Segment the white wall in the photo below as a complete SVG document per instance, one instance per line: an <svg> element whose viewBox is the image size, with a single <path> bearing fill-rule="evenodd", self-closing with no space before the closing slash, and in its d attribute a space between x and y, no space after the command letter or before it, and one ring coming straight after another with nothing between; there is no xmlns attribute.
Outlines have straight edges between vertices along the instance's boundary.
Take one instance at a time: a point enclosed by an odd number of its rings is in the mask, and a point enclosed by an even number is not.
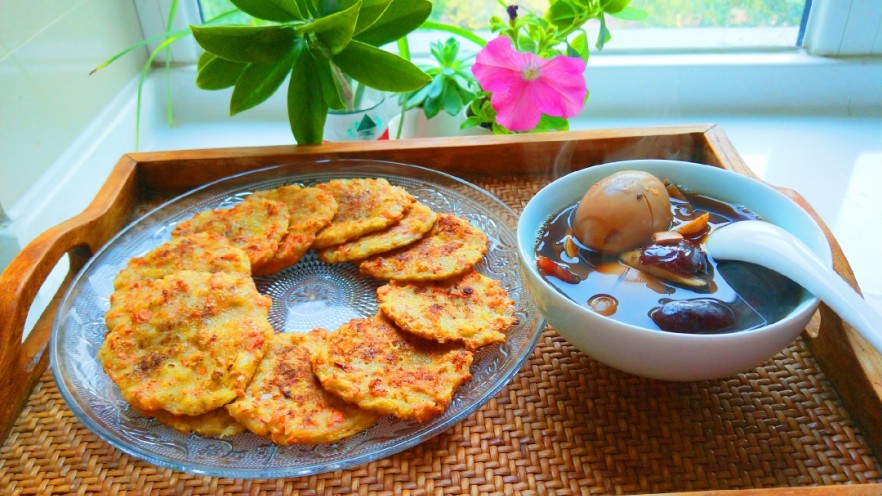
<svg viewBox="0 0 882 496"><path fill-rule="evenodd" d="M8 213L27 208L21 202L29 188L54 164L95 117L135 75L146 57L146 51L142 50L124 58L93 76L88 75L90 70L112 55L143 38L133 2L125 0L0 0L0 209Z"/></svg>
<svg viewBox="0 0 882 496"><path fill-rule="evenodd" d="M143 38L134 2L126 0L0 0L0 272L27 242L39 233L82 209L94 193L76 195L79 184L63 180L82 166L84 156L96 156L88 147L99 147L118 157L118 149L131 149L130 141L109 147L107 142L119 137L126 126L113 126L119 122L105 114L116 112L131 122L131 110L116 104L123 89L131 84L146 58L146 50L137 50L96 74L89 76L91 70L109 57ZM39 292L28 316L24 338L67 272L67 261L63 257ZM102 182L107 172L97 170L80 176L82 184L94 175L94 182ZM83 145L83 135L102 138L87 146ZM54 209L46 209L46 203L61 200ZM88 197L71 203L66 197ZM119 129L94 129L108 124ZM96 125L96 116L103 117ZM129 129L125 136L134 136Z"/></svg>

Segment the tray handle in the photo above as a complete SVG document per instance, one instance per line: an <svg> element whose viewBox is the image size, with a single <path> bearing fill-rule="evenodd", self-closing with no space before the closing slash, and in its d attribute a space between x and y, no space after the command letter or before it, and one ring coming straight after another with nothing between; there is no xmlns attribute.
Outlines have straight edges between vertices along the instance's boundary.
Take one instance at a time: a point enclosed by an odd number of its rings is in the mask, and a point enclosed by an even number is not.
<svg viewBox="0 0 882 496"><path fill-rule="evenodd" d="M137 199L134 161L125 156L119 161L91 204L79 214L47 230L32 241L17 255L0 275L0 368L0 442L5 440L32 390L48 364L47 348L55 315L63 297L74 277L93 254L117 232L128 219ZM26 320L37 293L57 264L67 254L70 267L61 285L37 321L26 339L22 340Z"/></svg>
<svg viewBox="0 0 882 496"><path fill-rule="evenodd" d="M877 457L882 454L882 405L882 356L861 336L828 307L822 303L818 312L807 327L804 336L810 350L851 414L862 430ZM861 292L854 275L841 247L828 227L809 203L795 190L778 187L777 189L795 201L812 216L822 229L830 246L833 258L833 268L854 290Z"/></svg>

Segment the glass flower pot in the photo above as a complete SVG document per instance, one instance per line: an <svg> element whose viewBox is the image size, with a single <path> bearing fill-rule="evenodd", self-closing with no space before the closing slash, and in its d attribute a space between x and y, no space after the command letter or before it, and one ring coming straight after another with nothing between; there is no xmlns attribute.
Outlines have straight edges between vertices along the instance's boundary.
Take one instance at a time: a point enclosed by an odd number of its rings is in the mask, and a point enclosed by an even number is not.
<svg viewBox="0 0 882 496"><path fill-rule="evenodd" d="M365 88L358 107L353 110L329 110L324 129L324 141L351 141L380 139L387 129L389 120L394 114L397 108L394 104L394 99L387 98L383 92L369 88Z"/></svg>

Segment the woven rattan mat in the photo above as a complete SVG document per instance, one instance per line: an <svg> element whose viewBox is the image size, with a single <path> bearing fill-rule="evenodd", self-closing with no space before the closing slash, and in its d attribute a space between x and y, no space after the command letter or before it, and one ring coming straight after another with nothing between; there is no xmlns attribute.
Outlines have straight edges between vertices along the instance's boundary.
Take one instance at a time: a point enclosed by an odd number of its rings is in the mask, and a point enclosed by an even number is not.
<svg viewBox="0 0 882 496"><path fill-rule="evenodd" d="M159 468L124 454L99 439L73 416L61 397L49 371L45 373L0 452L0 493L21 494L81 493L132 494L207 494L278 492L369 494L582 494L633 493L842 484L852 482L882 482L879 464L801 339L758 368L724 380L678 383L642 379L604 366L572 347L551 328L546 329L526 365L496 397L452 429L418 446L385 459L343 471L287 480L238 480L203 477ZM527 178L469 178L519 210L544 181Z"/></svg>

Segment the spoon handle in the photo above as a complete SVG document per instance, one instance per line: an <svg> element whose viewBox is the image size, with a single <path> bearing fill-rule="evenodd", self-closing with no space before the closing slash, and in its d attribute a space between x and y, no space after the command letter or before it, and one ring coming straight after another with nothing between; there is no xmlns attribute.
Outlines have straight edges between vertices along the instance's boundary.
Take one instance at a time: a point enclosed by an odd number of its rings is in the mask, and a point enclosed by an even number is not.
<svg viewBox="0 0 882 496"><path fill-rule="evenodd" d="M780 273L797 283L825 303L860 334L878 351L882 352L882 318L867 304L865 300L834 271L828 267L802 242L786 231L769 223L758 221L743 221L722 228L711 234L707 247L713 258L745 261L758 264ZM750 229L734 229L738 224L752 223L741 227Z"/></svg>

